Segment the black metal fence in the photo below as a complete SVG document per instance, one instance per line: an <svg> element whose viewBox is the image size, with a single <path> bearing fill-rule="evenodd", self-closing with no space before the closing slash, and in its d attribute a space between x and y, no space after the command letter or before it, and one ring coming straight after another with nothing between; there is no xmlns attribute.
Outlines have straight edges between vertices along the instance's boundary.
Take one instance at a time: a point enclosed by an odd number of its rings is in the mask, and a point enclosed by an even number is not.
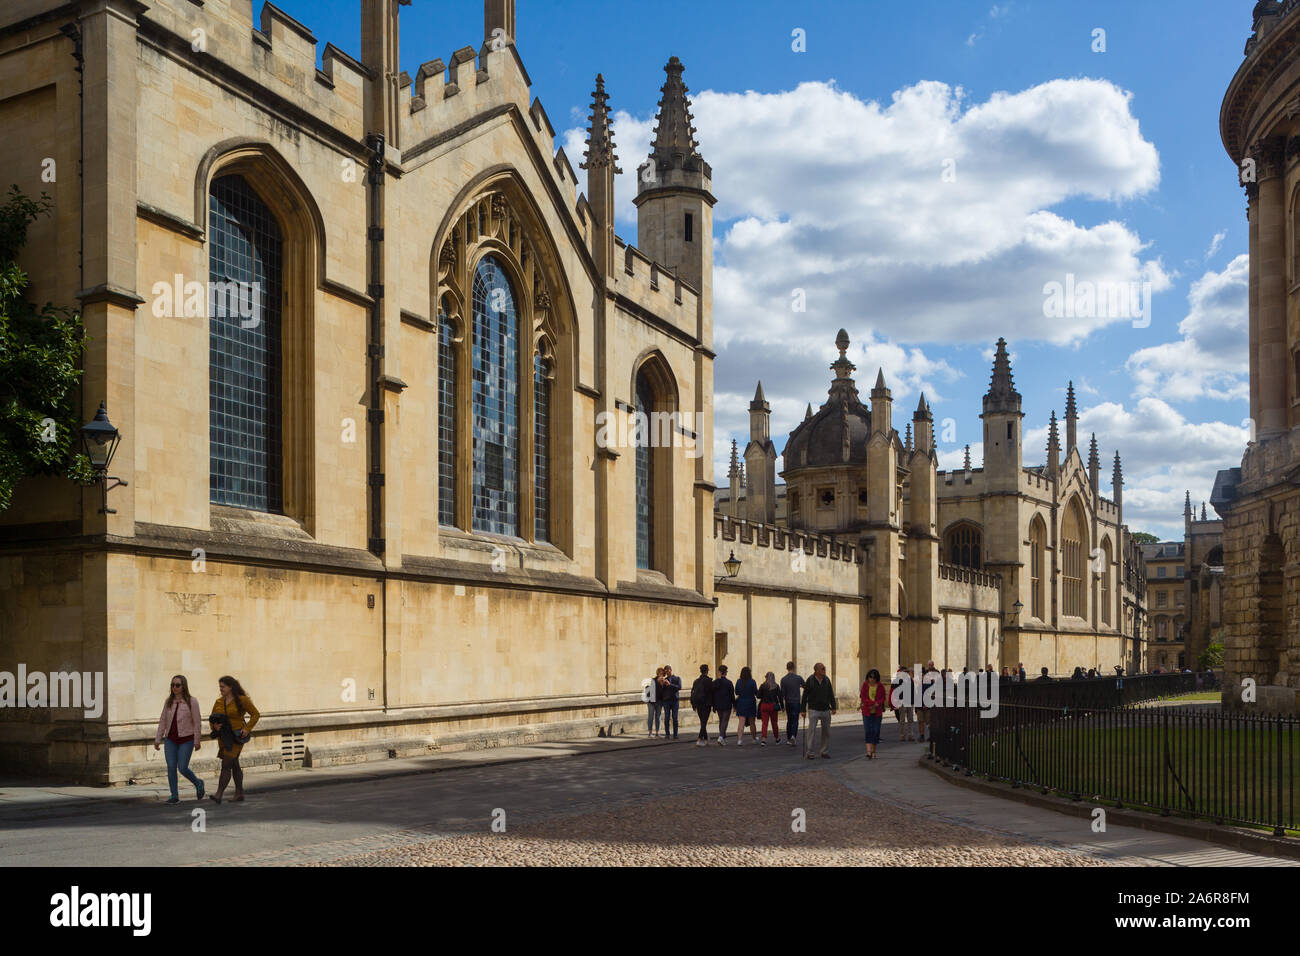
<svg viewBox="0 0 1300 956"><path fill-rule="evenodd" d="M971 774L1072 798L1248 826L1271 827L1276 835L1300 828L1296 794L1300 787L1300 720L1279 715L1241 715L1174 708L1127 708L1049 705L1011 701L1001 695L996 714L973 707L945 707L932 710L932 758Z"/></svg>
<svg viewBox="0 0 1300 956"><path fill-rule="evenodd" d="M999 682L999 699L1009 702L1058 707L1089 707L1096 708L1121 707L1218 687L1211 674L1171 673L1156 675L1114 676L1080 679L1066 679L1043 681L1031 679L1023 683L1006 681Z"/></svg>

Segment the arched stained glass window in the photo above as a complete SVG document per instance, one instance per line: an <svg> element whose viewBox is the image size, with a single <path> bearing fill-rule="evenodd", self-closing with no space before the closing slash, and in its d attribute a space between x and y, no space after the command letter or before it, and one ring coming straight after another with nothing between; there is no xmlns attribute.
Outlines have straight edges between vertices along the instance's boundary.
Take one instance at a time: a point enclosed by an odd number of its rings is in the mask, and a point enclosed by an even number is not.
<svg viewBox="0 0 1300 956"><path fill-rule="evenodd" d="M269 208L239 174L214 178L209 193L210 465L210 499L213 503L273 513L283 512L283 438L281 312L282 278L282 232Z"/></svg>
<svg viewBox="0 0 1300 956"><path fill-rule="evenodd" d="M517 536L519 530L518 443L519 389L516 306L514 293L503 267L494 256L488 255L479 261L473 278L472 397L473 482L472 493L473 530Z"/></svg>
<svg viewBox="0 0 1300 956"><path fill-rule="evenodd" d="M654 566L654 523L655 457L651 439L653 429L649 425L650 417L655 407L655 393L644 368L638 374L636 382L636 408L638 424L635 463L635 484L636 496L635 505L637 568L651 570Z"/></svg>
<svg viewBox="0 0 1300 956"><path fill-rule="evenodd" d="M439 318L438 337L438 408L439 416L438 439L438 483L439 523L446 526L456 526L457 407L456 398L458 384L455 341L456 329L451 319L444 314Z"/></svg>
<svg viewBox="0 0 1300 956"><path fill-rule="evenodd" d="M535 541L550 541L550 489L551 383L548 363L538 353L534 358L534 509Z"/></svg>

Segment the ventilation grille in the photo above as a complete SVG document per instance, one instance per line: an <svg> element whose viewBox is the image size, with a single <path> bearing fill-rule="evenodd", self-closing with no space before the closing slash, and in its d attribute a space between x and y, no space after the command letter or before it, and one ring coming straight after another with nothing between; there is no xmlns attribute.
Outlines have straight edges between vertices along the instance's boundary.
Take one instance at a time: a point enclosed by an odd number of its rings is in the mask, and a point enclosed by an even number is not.
<svg viewBox="0 0 1300 956"><path fill-rule="evenodd" d="M303 767L306 753L304 733L288 733L281 735L281 741L282 769L294 769Z"/></svg>

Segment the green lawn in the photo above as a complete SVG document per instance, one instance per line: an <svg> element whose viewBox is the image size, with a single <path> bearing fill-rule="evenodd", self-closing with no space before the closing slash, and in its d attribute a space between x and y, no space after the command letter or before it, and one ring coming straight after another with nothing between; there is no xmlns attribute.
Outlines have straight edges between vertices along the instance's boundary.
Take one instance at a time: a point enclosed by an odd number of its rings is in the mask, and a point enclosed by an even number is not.
<svg viewBox="0 0 1300 956"><path fill-rule="evenodd" d="M1072 718L1015 732L1009 729L971 737L970 767L973 772L1073 796L1088 800L1117 801L1126 806L1157 809L1246 824L1300 828L1300 730L1207 728L1190 721L1171 720L1168 731L1161 720L1135 719L1131 726L1113 726L1118 717L1110 716L1105 727L1098 718Z"/></svg>

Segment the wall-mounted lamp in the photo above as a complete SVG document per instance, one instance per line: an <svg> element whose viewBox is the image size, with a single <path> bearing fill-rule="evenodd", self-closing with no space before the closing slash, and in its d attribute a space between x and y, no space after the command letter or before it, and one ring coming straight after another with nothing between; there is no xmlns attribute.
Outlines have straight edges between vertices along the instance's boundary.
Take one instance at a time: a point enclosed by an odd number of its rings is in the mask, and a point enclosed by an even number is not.
<svg viewBox="0 0 1300 956"><path fill-rule="evenodd" d="M115 514L116 510L107 508L107 491L118 486L126 486L128 482L106 474L121 440L121 433L108 419L105 403L101 401L99 408L93 420L80 428L83 450L90 462L93 472L92 481L101 485L104 506L98 512L102 514Z"/></svg>

